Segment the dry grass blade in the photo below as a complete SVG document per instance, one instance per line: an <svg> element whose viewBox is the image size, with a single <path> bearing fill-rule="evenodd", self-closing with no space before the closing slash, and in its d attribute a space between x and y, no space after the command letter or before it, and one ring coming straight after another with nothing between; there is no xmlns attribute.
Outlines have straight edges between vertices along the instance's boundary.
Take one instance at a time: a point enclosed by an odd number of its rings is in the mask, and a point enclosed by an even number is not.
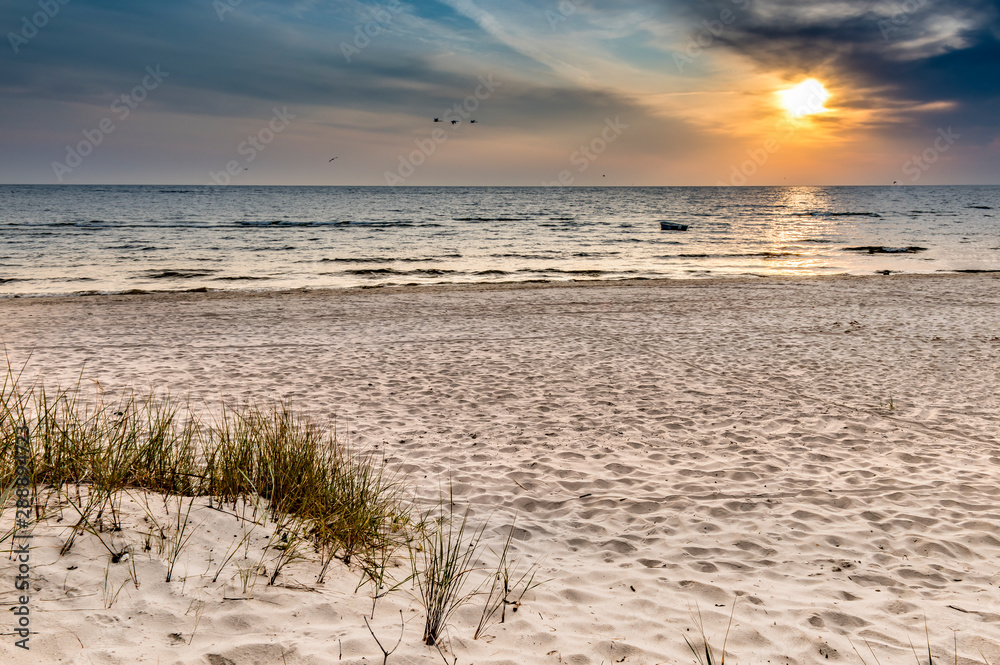
<svg viewBox="0 0 1000 665"><path fill-rule="evenodd" d="M700 665L724 665L726 656L726 647L735 611L736 602L734 601L721 653L721 658L717 660L714 652L712 648L705 632L704 623L699 606L697 609L698 622L698 627L701 638L701 645L696 647L685 634L684 638L687 645L694 655Z"/></svg>
<svg viewBox="0 0 1000 665"><path fill-rule="evenodd" d="M516 517L512 523L499 555L497 565L490 577L490 586L486 594L484 605L473 639L479 639L490 626L499 623L505 623L506 606L512 606L515 612L518 608L522 599L527 592L539 586L541 582L534 582L537 571L537 563L530 566L522 574L517 572L520 563L518 558L511 560L511 548L516 527Z"/></svg>
<svg viewBox="0 0 1000 665"><path fill-rule="evenodd" d="M485 525L473 530L469 530L467 509L457 526L453 500L450 496L447 512L442 505L435 527L424 532L420 545L420 566L417 561L417 553L411 549L411 561L414 569L420 601L425 609L424 643L430 646L436 645L452 614L475 593L463 593L467 577L473 571Z"/></svg>
<svg viewBox="0 0 1000 665"><path fill-rule="evenodd" d="M197 528L189 531L190 515L194 501L193 497L188 501L187 510L183 511L183 497L178 497L175 525L167 545L167 553L168 567L165 582L171 582L174 569L181 552L190 540Z"/></svg>

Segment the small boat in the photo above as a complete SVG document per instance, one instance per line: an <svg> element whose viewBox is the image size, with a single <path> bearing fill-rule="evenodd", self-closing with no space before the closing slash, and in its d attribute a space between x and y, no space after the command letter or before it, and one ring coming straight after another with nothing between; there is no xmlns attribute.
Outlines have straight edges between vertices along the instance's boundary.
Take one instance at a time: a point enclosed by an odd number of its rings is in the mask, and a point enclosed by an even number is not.
<svg viewBox="0 0 1000 665"><path fill-rule="evenodd" d="M667 221L660 221L661 230L682 231L688 231L688 225L669 222Z"/></svg>

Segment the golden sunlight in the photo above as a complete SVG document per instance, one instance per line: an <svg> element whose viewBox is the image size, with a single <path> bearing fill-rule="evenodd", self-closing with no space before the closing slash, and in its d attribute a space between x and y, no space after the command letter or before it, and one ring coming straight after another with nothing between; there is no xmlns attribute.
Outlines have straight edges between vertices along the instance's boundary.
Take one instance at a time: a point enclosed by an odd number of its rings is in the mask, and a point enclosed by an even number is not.
<svg viewBox="0 0 1000 665"><path fill-rule="evenodd" d="M810 78L792 88L777 92L780 104L792 118L797 118L830 111L823 105L831 96L822 83L815 79Z"/></svg>

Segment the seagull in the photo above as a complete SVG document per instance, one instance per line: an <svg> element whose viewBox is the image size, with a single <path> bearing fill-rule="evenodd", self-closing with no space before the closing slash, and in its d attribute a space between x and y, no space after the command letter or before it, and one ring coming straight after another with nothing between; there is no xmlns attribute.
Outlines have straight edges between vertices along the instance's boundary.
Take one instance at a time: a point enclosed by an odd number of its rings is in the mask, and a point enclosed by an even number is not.
<svg viewBox="0 0 1000 665"><path fill-rule="evenodd" d="M433 120L433 122L437 123L441 122L440 118L435 117Z"/></svg>
<svg viewBox="0 0 1000 665"><path fill-rule="evenodd" d="M337 159L340 156L336 156L327 161L329 162L328 163L333 161Z"/></svg>

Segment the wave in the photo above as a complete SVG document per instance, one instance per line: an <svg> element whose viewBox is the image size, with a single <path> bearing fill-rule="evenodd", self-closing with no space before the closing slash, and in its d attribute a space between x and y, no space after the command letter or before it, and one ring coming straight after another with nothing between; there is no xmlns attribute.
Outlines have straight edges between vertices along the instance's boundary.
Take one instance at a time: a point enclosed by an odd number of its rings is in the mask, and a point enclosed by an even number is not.
<svg viewBox="0 0 1000 665"><path fill-rule="evenodd" d="M38 226L67 227L88 227L96 225L106 225L113 224L113 222L107 222L103 220L74 220L76 221L58 222L52 222L48 224L41 224Z"/></svg>
<svg viewBox="0 0 1000 665"><path fill-rule="evenodd" d="M444 225L432 222L415 222L412 220L399 220L397 221L370 221L352 222L346 223L353 227L378 228L394 228L401 227L406 228L410 227L429 228L439 228Z"/></svg>
<svg viewBox="0 0 1000 665"><path fill-rule="evenodd" d="M889 254L916 253L928 250L927 248L914 246L904 247L868 246L861 246L857 247L847 247L843 248L844 251L861 252L866 252L870 254Z"/></svg>
<svg viewBox="0 0 1000 665"><path fill-rule="evenodd" d="M465 218L453 218L453 221L474 222L507 222L530 221L531 218L519 218L497 217L493 218L483 217L467 217Z"/></svg>
<svg viewBox="0 0 1000 665"><path fill-rule="evenodd" d="M563 274L570 275L582 275L597 276L607 274L611 274L611 272L597 269L581 269L569 270L554 268L534 269L527 268L516 271L520 273ZM626 270L624 271L612 271L616 274L635 272Z"/></svg>
<svg viewBox="0 0 1000 665"><path fill-rule="evenodd" d="M481 277L523 274L539 274L589 276L598 276L612 274L625 274L637 272L632 270L616 271L611 271L596 269L523 268L513 272L496 269L491 269L471 272L443 269L427 269L399 270L391 268L372 268L343 271L343 273L322 273L327 275L344 274L358 276L393 276L397 277L406 276L417 277L421 276L472 275Z"/></svg>
<svg viewBox="0 0 1000 665"><path fill-rule="evenodd" d="M435 228L442 225L434 223L422 223L418 224L412 221L405 220L395 221L356 221L352 220L322 221L314 220L304 221L282 220L255 221L251 220L243 220L235 223L234 226L242 227L279 228L306 227L356 227L379 228L411 227L415 226Z"/></svg>
<svg viewBox="0 0 1000 665"><path fill-rule="evenodd" d="M824 217L849 217L854 216L863 217L882 218L880 214L872 212L838 212L816 211L814 212L801 213L799 216Z"/></svg>
<svg viewBox="0 0 1000 665"><path fill-rule="evenodd" d="M196 270L174 269L168 269L166 270L150 270L144 271L143 276L149 279L189 279L209 276L218 271L212 270Z"/></svg>
<svg viewBox="0 0 1000 665"><path fill-rule="evenodd" d="M431 276L437 276L449 274L459 274L460 271L437 269L421 269L405 271L388 268L380 268L376 269L362 269L343 271L350 275L362 275L379 276L377 275L414 276L424 275Z"/></svg>
<svg viewBox="0 0 1000 665"><path fill-rule="evenodd" d="M91 230L98 229L112 229L116 230L133 229L214 228L214 225L195 222L179 223L175 221L167 223L161 223L156 220L149 220L145 222L123 222L99 220L74 220L76 221L53 222L29 224L10 224L16 228L26 229L49 228L78 228Z"/></svg>
<svg viewBox="0 0 1000 665"><path fill-rule="evenodd" d="M153 246L146 246L127 243L122 245L104 247L103 249L107 250L130 251L153 251L164 250L167 248L160 248Z"/></svg>
<svg viewBox="0 0 1000 665"><path fill-rule="evenodd" d="M399 258L385 257L350 257L324 258L319 260L320 263L382 263L405 262L427 262L437 260L444 258L461 258L460 254L446 255L438 257L426 257L422 258L414 257Z"/></svg>
<svg viewBox="0 0 1000 665"><path fill-rule="evenodd" d="M492 254L491 258L510 258L530 260L556 260L562 258L556 254L550 255L520 254L514 253L504 253L502 254Z"/></svg>
<svg viewBox="0 0 1000 665"><path fill-rule="evenodd" d="M659 259L696 258L718 259L731 258L770 258L791 257L804 256L800 253L790 252L759 252L755 253L726 253L722 254L688 253L672 255L664 255L653 257Z"/></svg>
<svg viewBox="0 0 1000 665"><path fill-rule="evenodd" d="M214 278L215 280L220 281L249 281L270 280L270 277L256 276L223 276Z"/></svg>
<svg viewBox="0 0 1000 665"><path fill-rule="evenodd" d="M243 220L235 223L234 226L245 227L306 227L329 226L345 226L351 224L351 221L333 221L329 222L313 221L272 220L268 221L261 221Z"/></svg>

